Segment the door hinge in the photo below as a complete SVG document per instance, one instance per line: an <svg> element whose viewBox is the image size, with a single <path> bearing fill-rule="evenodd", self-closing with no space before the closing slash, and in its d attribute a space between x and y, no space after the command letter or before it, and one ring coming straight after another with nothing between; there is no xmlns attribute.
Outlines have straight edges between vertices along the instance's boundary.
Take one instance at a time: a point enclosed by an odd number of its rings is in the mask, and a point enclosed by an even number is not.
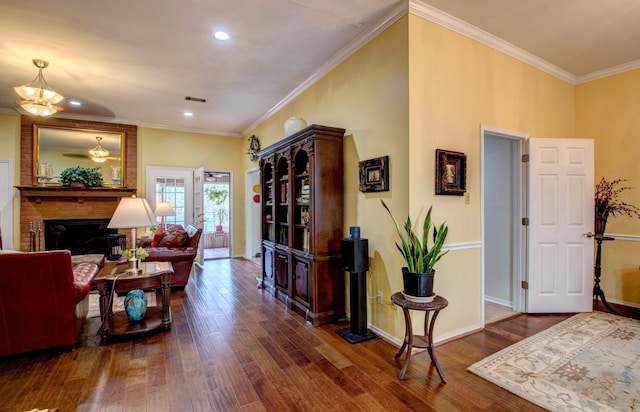
<svg viewBox="0 0 640 412"><path fill-rule="evenodd" d="M528 286L528 281L522 281L521 284L521 288L527 290L528 290L529 284Z"/></svg>
<svg viewBox="0 0 640 412"><path fill-rule="evenodd" d="M525 163L528 162L529 162L530 156L529 158L529 154L524 154L522 155L522 159L521 161Z"/></svg>
<svg viewBox="0 0 640 412"><path fill-rule="evenodd" d="M520 223L524 226L528 226L529 224L529 218L527 217L523 218L522 219L522 223Z"/></svg>

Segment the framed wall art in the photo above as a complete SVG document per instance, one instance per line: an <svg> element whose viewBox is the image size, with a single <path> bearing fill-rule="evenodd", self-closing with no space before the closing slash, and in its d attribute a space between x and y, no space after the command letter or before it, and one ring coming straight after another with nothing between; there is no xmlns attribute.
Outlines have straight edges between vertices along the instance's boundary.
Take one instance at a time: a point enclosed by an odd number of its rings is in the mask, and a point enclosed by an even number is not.
<svg viewBox="0 0 640 412"><path fill-rule="evenodd" d="M372 192L389 191L389 155L377 158L371 159L359 162L359 190L362 192Z"/></svg>
<svg viewBox="0 0 640 412"><path fill-rule="evenodd" d="M436 179L435 183L436 191L436 195L449 195L462 196L466 190L466 156L464 153L438 149L436 151Z"/></svg>

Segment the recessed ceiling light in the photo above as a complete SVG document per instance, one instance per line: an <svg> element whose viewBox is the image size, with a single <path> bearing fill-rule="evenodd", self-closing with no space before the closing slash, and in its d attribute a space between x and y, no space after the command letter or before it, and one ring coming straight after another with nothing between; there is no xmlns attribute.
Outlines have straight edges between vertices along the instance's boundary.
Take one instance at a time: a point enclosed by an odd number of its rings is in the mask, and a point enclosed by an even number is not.
<svg viewBox="0 0 640 412"><path fill-rule="evenodd" d="M230 38L229 34L223 31L216 31L214 34L214 38L224 41L229 39Z"/></svg>
<svg viewBox="0 0 640 412"><path fill-rule="evenodd" d="M185 112L183 113L185 117L193 117L193 113L191 112Z"/></svg>
<svg viewBox="0 0 640 412"><path fill-rule="evenodd" d="M80 107L78 106L82 106L82 103L79 101L72 100L68 102L70 103L69 104L73 106Z"/></svg>

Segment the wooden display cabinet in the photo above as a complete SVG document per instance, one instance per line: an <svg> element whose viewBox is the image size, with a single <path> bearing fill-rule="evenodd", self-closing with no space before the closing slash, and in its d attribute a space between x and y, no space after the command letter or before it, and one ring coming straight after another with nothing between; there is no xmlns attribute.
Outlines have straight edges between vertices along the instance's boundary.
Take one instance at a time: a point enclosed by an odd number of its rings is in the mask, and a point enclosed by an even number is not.
<svg viewBox="0 0 640 412"><path fill-rule="evenodd" d="M301 314L314 325L335 321L345 316L344 304L345 298L344 273L341 268L341 240L343 236L343 143L344 129L316 125L312 125L259 152L261 173L262 211L262 287Z"/></svg>

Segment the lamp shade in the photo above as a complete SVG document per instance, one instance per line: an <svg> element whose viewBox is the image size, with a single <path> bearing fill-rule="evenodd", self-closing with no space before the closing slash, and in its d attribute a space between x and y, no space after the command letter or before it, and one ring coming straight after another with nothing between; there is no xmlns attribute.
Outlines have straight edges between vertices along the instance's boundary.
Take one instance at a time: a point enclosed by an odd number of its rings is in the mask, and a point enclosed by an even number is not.
<svg viewBox="0 0 640 412"><path fill-rule="evenodd" d="M149 227L157 224L155 217L152 210L147 202L145 198L138 198L135 196L130 197L122 197L107 227L110 228L128 228Z"/></svg>
<svg viewBox="0 0 640 412"><path fill-rule="evenodd" d="M161 202L157 204L155 211L155 216L159 216L163 217L168 216L175 216L175 211L172 206L169 202Z"/></svg>

